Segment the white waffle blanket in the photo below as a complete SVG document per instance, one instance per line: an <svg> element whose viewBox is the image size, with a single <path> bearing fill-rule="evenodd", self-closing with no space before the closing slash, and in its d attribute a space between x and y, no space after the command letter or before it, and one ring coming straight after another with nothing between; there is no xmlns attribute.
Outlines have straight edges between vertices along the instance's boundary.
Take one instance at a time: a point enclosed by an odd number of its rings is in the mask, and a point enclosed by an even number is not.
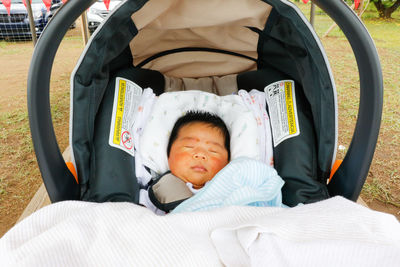
<svg viewBox="0 0 400 267"><path fill-rule="evenodd" d="M320 202L288 209L279 208L231 207L204 212L172 214L165 216L157 216L148 209L128 203L105 203L101 204L73 201L57 203L41 209L12 228L0 241L0 266L222 266L384 266L400 266L400 225L392 215L376 212L339 197Z"/></svg>

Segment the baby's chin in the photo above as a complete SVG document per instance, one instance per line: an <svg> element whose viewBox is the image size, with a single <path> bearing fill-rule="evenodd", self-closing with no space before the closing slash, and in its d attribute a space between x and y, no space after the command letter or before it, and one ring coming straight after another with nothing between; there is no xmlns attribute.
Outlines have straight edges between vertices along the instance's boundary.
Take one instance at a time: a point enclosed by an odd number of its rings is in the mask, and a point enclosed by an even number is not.
<svg viewBox="0 0 400 267"><path fill-rule="evenodd" d="M190 171L186 170L185 172L178 173L180 172L175 173L171 171L173 175L174 175L185 182L188 183L192 184L194 189L198 189L202 188L205 184L207 182L213 178L213 175L208 172L203 173L190 170Z"/></svg>
<svg viewBox="0 0 400 267"><path fill-rule="evenodd" d="M198 189L202 188L205 184L206 183L210 180L211 180L212 176L211 178L207 177L202 177L199 179L189 179L187 182L191 183L193 186L193 188Z"/></svg>

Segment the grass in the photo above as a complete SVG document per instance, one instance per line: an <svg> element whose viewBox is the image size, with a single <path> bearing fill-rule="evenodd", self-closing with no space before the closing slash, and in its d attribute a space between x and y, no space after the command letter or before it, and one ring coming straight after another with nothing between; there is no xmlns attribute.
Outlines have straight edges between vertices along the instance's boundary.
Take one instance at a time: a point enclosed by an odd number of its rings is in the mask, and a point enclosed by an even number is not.
<svg viewBox="0 0 400 267"><path fill-rule="evenodd" d="M369 197L384 203L392 205L398 208L400 208L400 203L398 199L389 191L391 191L388 185L384 183L382 183L379 179L375 178L369 182L364 185L363 190L363 194L365 194L369 196ZM396 177L399 178L399 176Z"/></svg>
<svg viewBox="0 0 400 267"><path fill-rule="evenodd" d="M400 9L392 14L392 20L379 19L374 5L370 4L363 16L362 20L374 41L380 58L383 75L384 87L384 105L380 132L374 157L367 180L361 194L364 200L373 207L383 205L400 218L400 154L399 150L400 138L400 113L398 109L400 102ZM343 32L337 27L332 30L327 37L322 37L334 22L317 7L314 26L317 33L321 38L329 59L333 71L338 92L339 112L339 143L347 149L350 144L358 112L359 96L359 80L356 63L350 47ZM309 19L310 4L296 3ZM338 152L338 158L344 158L346 150Z"/></svg>
<svg viewBox="0 0 400 267"><path fill-rule="evenodd" d="M33 145L31 140L29 124L28 113L26 109L21 108L10 112L4 113L0 115L0 129L2 129L0 136L0 156L8 155L10 157L14 157L19 164L23 164L22 158L26 155L31 154L33 152ZM53 102L51 106L52 112L52 117L54 125L59 126L62 124L68 123L68 118L66 121L64 117L68 117L69 96L69 92L55 92L51 98ZM16 146L9 146L10 140L19 144ZM10 162L7 164L15 165L15 162Z"/></svg>
<svg viewBox="0 0 400 267"><path fill-rule="evenodd" d="M400 8L392 14L392 20L380 19L374 5L370 3L367 9L362 16L362 20L365 25L370 33L373 34L373 38L377 46L384 48L389 48L397 50L400 50L400 34L393 34L400 32ZM319 36L323 36L332 24L333 20L329 17L320 9L316 6L316 17L315 30ZM345 37L342 31L337 27L329 33L329 37L336 37L344 40ZM301 4L297 4L308 19L310 16L310 4L305 5Z"/></svg>
<svg viewBox="0 0 400 267"><path fill-rule="evenodd" d="M10 42L2 40L0 40L0 49L2 49L3 50L1 54L4 55L13 55L23 53L27 53L25 52L31 51L33 46L31 42Z"/></svg>
<svg viewBox="0 0 400 267"><path fill-rule="evenodd" d="M24 177L25 171L32 161L32 159L27 161L27 155L31 155L33 151L29 130L28 116L26 110L21 109L7 113L2 114L0 118L0 127L2 131L0 138L0 159L8 159L3 161L1 168L3 170L15 170L11 173L17 177L18 177L18 180L24 182L29 179L30 175ZM13 179L2 178L2 182L0 186L0 190L3 194L0 194L0 203L2 198L6 196L8 192L7 187L14 183ZM2 173L2 177L7 177L7 175ZM10 145L11 143L15 145Z"/></svg>
<svg viewBox="0 0 400 267"><path fill-rule="evenodd" d="M29 128L28 114L26 109L21 108L13 111L1 114L0 119L0 157L1 161L0 182L0 214L7 214L10 207L10 197L19 203L27 201L27 196L31 196L37 189L40 184L40 175L35 156ZM68 141L67 137L68 133L69 91L55 91L51 97L51 102L52 118L60 148L65 149ZM63 80L58 83L68 83L68 80Z"/></svg>

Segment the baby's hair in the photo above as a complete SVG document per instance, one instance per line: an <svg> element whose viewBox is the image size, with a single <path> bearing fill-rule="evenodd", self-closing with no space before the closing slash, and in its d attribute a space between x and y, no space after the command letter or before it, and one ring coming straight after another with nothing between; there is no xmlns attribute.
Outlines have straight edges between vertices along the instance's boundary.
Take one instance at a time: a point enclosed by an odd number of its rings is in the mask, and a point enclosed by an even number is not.
<svg viewBox="0 0 400 267"><path fill-rule="evenodd" d="M224 145L228 153L228 161L230 158L230 135L226 125L222 119L218 116L214 114L204 111L188 111L185 115L181 117L176 121L171 133L168 144L167 151L167 155L169 158L171 147L172 145L177 138L179 132L182 127L189 124L198 122L207 124L211 127L219 129L225 140Z"/></svg>

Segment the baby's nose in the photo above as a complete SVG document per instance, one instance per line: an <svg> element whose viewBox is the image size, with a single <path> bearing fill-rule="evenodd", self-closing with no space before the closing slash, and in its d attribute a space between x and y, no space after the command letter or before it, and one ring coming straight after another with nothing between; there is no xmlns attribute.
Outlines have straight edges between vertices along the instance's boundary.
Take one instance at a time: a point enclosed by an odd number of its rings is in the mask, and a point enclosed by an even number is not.
<svg viewBox="0 0 400 267"><path fill-rule="evenodd" d="M198 151L193 154L193 158L199 160L206 160L207 158L205 153L200 151Z"/></svg>

